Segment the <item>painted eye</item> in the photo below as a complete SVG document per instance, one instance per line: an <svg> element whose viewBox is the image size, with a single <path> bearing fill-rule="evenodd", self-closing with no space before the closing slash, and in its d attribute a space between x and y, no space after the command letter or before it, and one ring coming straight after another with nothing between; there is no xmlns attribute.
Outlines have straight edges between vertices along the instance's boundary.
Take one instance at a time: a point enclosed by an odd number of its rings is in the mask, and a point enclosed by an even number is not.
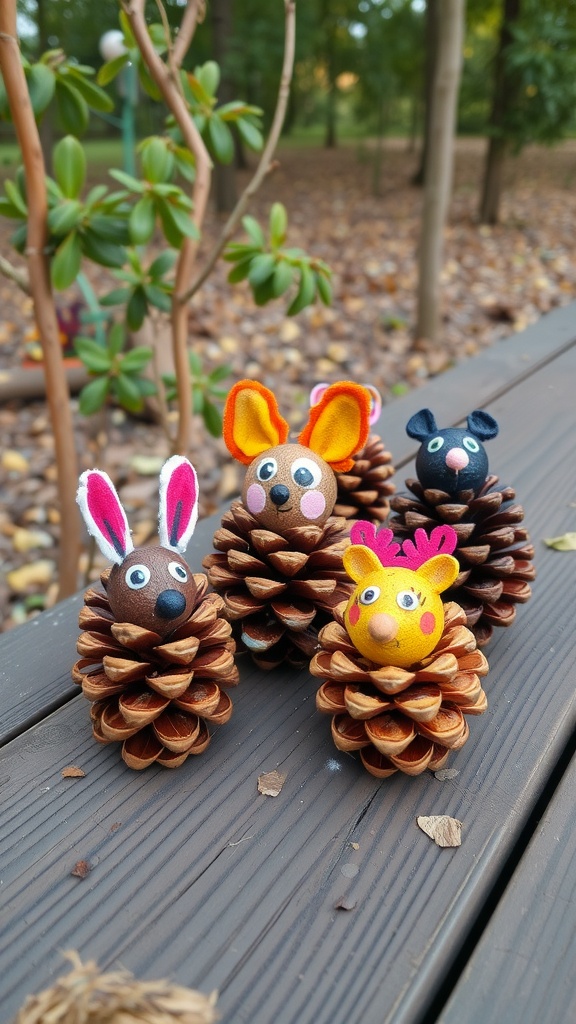
<svg viewBox="0 0 576 1024"><path fill-rule="evenodd" d="M150 579L150 569L141 563L136 565L132 566L126 571L125 578L126 583L130 589L138 590L146 586Z"/></svg>
<svg viewBox="0 0 576 1024"><path fill-rule="evenodd" d="M444 444L444 440L441 436L437 436L427 443L427 451L430 453L434 453L440 450Z"/></svg>
<svg viewBox="0 0 576 1024"><path fill-rule="evenodd" d="M361 604L366 605L370 605L376 602L380 596L380 588L376 586L371 586L362 591L359 598Z"/></svg>
<svg viewBox="0 0 576 1024"><path fill-rule="evenodd" d="M270 480L277 474L278 468L276 460L272 458L266 458L259 463L256 472L257 479L263 482L266 482Z"/></svg>
<svg viewBox="0 0 576 1024"><path fill-rule="evenodd" d="M322 473L320 467L310 459L304 458L300 458L295 460L291 468L291 474L294 481L298 486L305 488L309 488L313 486L318 486L322 477Z"/></svg>
<svg viewBox="0 0 576 1024"><path fill-rule="evenodd" d="M404 610L411 611L416 610L419 606L419 601L417 595L411 591L400 591L396 597L396 601L399 607Z"/></svg>
<svg viewBox="0 0 576 1024"><path fill-rule="evenodd" d="M463 440L463 446L469 451L473 453L479 452L480 446L478 442L474 438L466 436Z"/></svg>
<svg viewBox="0 0 576 1024"><path fill-rule="evenodd" d="M168 570L171 576L176 580L185 584L188 580L188 574L185 568L178 562L174 561L169 563Z"/></svg>

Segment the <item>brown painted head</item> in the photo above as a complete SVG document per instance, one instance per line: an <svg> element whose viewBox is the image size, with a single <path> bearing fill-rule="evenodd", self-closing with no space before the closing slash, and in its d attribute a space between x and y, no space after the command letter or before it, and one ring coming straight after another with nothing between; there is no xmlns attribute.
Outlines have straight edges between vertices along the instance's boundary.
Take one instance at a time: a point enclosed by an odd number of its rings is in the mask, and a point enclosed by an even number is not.
<svg viewBox="0 0 576 1024"><path fill-rule="evenodd" d="M106 591L111 610L117 622L129 622L165 637L188 619L195 605L196 587L193 576L183 556L196 524L198 512L198 488L195 470L185 457L173 456L163 467L160 475L159 546L147 546L134 549L125 512L112 482L106 473L93 469L82 474L77 499L89 532L96 540L101 551L113 564L106 585Z"/></svg>

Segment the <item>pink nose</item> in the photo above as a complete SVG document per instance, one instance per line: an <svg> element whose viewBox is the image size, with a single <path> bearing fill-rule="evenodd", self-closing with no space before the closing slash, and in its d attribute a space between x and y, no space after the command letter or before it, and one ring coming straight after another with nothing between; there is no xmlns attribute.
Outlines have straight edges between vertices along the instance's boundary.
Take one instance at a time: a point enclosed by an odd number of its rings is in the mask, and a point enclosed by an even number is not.
<svg viewBox="0 0 576 1024"><path fill-rule="evenodd" d="M447 466L451 469L458 471L464 469L469 463L469 458L466 452L461 448L453 448L448 451L445 461Z"/></svg>
<svg viewBox="0 0 576 1024"><path fill-rule="evenodd" d="M396 637L398 630L398 623L393 616L383 613L375 613L368 622L368 631L372 639L378 642L384 643L392 640Z"/></svg>

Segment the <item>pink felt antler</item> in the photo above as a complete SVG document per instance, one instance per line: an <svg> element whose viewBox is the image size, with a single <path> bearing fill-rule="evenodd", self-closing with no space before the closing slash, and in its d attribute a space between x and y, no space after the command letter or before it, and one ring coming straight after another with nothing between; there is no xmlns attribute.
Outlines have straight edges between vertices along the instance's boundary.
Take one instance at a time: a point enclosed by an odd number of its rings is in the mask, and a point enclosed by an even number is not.
<svg viewBox="0 0 576 1024"><path fill-rule="evenodd" d="M350 535L352 543L365 545L375 552L384 567L397 566L415 570L437 554L451 554L457 546L457 533L451 526L439 526L433 529L429 538L424 529L419 528L415 531L414 539L406 538L402 545L402 554L400 544L395 541L393 531L387 527L378 529L369 521L358 521L353 524Z"/></svg>

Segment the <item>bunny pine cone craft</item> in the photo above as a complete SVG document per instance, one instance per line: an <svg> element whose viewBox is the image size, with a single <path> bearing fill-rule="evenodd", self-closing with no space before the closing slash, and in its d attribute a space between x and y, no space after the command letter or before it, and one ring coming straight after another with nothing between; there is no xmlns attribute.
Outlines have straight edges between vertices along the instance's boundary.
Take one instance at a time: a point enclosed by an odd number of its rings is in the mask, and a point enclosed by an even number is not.
<svg viewBox="0 0 576 1024"><path fill-rule="evenodd" d="M332 516L337 493L335 471L346 472L353 464L352 456L365 445L368 436L371 396L365 388L352 382L339 382L328 387L309 413L309 418L295 443L288 443L289 425L280 414L274 394L257 381L242 380L231 389L224 410L224 440L231 454L247 467L241 501L233 502L214 536L215 553L203 560L210 582L224 597L226 615L235 623L238 639L262 668L271 668L286 660L301 664L311 657L317 645L317 629L331 614L332 608L349 593L350 583L341 561L348 542L348 524L343 518Z"/></svg>
<svg viewBox="0 0 576 1024"><path fill-rule="evenodd" d="M142 769L155 762L168 767L179 767L189 755L203 753L210 740L209 725L221 725L230 719L233 704L223 689L239 682L230 625L221 615L224 600L216 594L206 594L208 583L205 574L193 574L182 556L196 526L198 498L197 474L187 459L176 455L165 463L160 474L159 545L133 549L127 518L111 480L103 471L89 470L81 475L77 499L90 534L94 536L103 554L114 564L100 576L103 588L91 587L86 593L78 624L83 631L76 644L80 657L71 674L91 703L92 734L101 743L122 742L122 759L132 769Z"/></svg>
<svg viewBox="0 0 576 1024"><path fill-rule="evenodd" d="M458 563L451 553L456 545L456 534L449 526L435 528L429 538L424 530L417 530L414 541L405 540L402 551L389 529L376 530L370 522L356 522L351 529L352 544L344 553L344 564L356 584L350 599L335 610L335 621L323 627L318 637L322 648L311 661L310 672L323 680L316 698L317 709L332 716L332 736L337 749L347 752L358 751L367 771L382 779L398 771L417 776L427 769L437 770L444 765L451 750L461 749L469 735L466 716L484 713L488 704L480 680L488 672L488 664L466 624L464 612L454 601L444 605L439 595L452 584L458 572Z"/></svg>

